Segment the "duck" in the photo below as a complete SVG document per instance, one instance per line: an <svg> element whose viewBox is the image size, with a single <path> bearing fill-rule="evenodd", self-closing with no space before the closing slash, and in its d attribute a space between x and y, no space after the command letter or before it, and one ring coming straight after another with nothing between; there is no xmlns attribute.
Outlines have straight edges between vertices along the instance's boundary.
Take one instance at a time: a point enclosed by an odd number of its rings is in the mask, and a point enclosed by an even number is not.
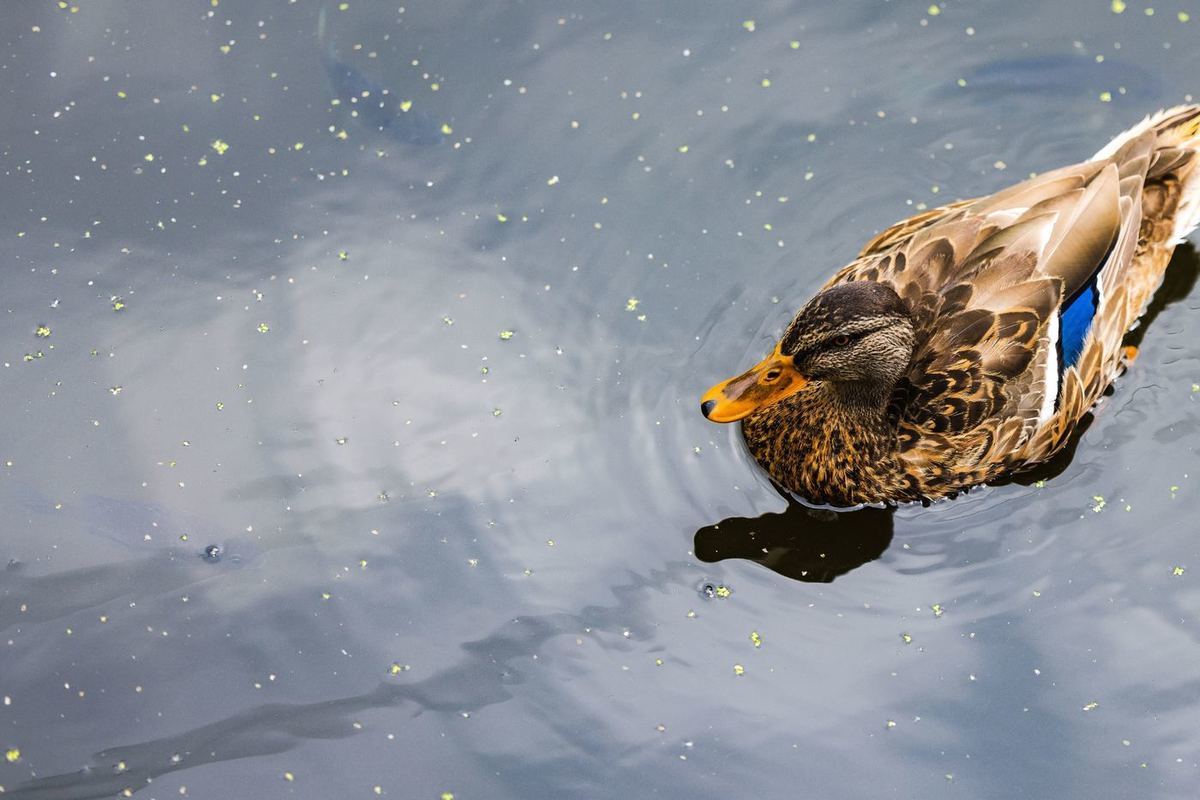
<svg viewBox="0 0 1200 800"><path fill-rule="evenodd" d="M715 385L701 396L702 415L717 424L739 422L747 450L775 484L810 504L838 508L937 500L1036 467L1064 448L1076 427L1137 353L1122 344L1162 282L1172 251L1200 223L1200 107L1200 103L1161 110L1119 135L1087 161L1041 174L988 196L962 200L918 214L880 232L799 309L767 357L743 373Z"/></svg>

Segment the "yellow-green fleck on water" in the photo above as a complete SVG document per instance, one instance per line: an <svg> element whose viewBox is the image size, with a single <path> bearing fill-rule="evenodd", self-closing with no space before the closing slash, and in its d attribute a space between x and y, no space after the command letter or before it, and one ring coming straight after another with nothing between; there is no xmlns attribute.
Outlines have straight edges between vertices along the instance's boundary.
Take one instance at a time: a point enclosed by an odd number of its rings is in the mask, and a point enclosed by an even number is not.
<svg viewBox="0 0 1200 800"><path fill-rule="evenodd" d="M879 230L900 218L1086 158L1149 111L1200 96L1194 6L1090 0L1020 4L584 2L190 0L176 3L5 2L0 30L0 244L0 787L11 798L661 798L1194 799L1200 735L1197 497L1200 438L1200 302L1195 251L1183 248L1145 325L1138 358L1065 456L1039 472L932 506L838 515L787 504L751 464L733 428L706 423L697 410L702 391L763 357L800 304Z"/></svg>

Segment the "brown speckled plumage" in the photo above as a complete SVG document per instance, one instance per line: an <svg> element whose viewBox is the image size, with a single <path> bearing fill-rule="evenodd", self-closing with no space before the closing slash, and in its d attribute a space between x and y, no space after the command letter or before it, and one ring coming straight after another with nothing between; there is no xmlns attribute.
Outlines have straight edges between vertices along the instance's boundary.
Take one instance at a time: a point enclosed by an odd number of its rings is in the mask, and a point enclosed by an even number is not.
<svg viewBox="0 0 1200 800"><path fill-rule="evenodd" d="M1092 160L1041 175L988 197L958 202L914 217L880 233L801 310L781 341L781 350L810 381L801 391L755 411L742 422L751 453L778 483L812 501L836 505L938 498L1043 462L1065 445L1072 430L1122 368L1122 337L1138 319L1159 284L1174 246L1200 219L1200 105L1162 111L1114 140ZM1077 360L1060 374L1056 346L1059 311L1096 277L1099 305ZM821 352L835 332L856 342L836 357ZM868 364L862 353L880 356Z"/></svg>

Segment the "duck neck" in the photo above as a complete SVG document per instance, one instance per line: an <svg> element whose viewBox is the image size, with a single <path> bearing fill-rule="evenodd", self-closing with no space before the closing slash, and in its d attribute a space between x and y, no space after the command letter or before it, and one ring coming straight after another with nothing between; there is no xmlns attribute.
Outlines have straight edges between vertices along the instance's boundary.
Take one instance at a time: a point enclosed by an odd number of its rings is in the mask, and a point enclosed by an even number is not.
<svg viewBox="0 0 1200 800"><path fill-rule="evenodd" d="M744 423L743 431L751 453L776 481L810 501L840 506L884 500L896 470L897 433L886 413L892 390L876 383L818 382L805 390L750 417Z"/></svg>
<svg viewBox="0 0 1200 800"><path fill-rule="evenodd" d="M830 399L830 405L838 410L842 414L866 422L885 424L887 407L894 387L884 386L874 381L859 381L857 382L825 382L822 387Z"/></svg>

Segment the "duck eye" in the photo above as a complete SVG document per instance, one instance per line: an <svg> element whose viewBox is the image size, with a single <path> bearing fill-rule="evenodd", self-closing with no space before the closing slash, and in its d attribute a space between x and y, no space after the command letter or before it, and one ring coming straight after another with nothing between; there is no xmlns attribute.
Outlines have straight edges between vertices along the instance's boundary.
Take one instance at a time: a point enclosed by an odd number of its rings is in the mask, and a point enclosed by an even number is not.
<svg viewBox="0 0 1200 800"><path fill-rule="evenodd" d="M771 369L764 376L766 381L771 382L777 380L780 376L782 372L778 369Z"/></svg>
<svg viewBox="0 0 1200 800"><path fill-rule="evenodd" d="M837 346L844 346L850 343L851 337L845 334L843 334L836 337L832 340L833 344Z"/></svg>

